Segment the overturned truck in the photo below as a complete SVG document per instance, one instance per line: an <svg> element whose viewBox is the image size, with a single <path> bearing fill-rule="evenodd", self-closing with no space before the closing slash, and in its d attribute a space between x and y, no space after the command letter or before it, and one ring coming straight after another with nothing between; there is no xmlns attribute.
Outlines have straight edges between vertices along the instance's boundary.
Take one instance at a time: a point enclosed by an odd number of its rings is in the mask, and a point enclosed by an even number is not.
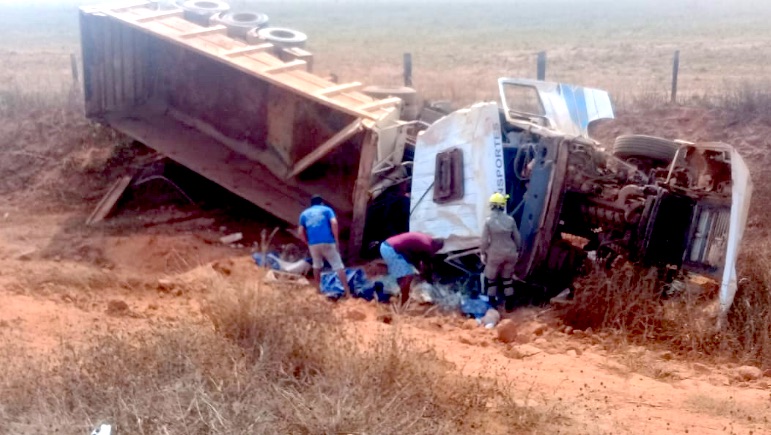
<svg viewBox="0 0 771 435"><path fill-rule="evenodd" d="M404 102L398 97L373 98L361 92L360 82L339 84L311 73L312 55L302 48L303 36L287 29L263 28L267 19L259 14L230 11L224 2L192 1L164 6L154 2L82 8L81 19L86 115L130 136L292 224L313 193L321 193L337 211L349 258L359 256L369 244L407 228L447 239L443 253L446 263L466 272L479 273L479 244L490 194L503 191L510 196L508 210L517 222L524 241L516 274L535 288L557 290L567 287L587 252L607 260L619 256L644 264L700 272L720 279L722 307L728 309L736 289L735 261L748 211L751 186L746 166L732 146L719 143L694 143L643 136L622 136L608 150L588 136L591 122L614 116L609 97L602 91L555 83L509 79L499 80L500 102L481 103L450 113L432 123L400 120Z"/></svg>
<svg viewBox="0 0 771 435"><path fill-rule="evenodd" d="M588 136L591 122L614 117L607 92L563 84L519 79L500 79L499 84L501 103L482 103L448 114L419 136L415 149L410 228L448 239L444 248L452 253L447 259L460 268L474 268L490 192L500 191L509 194L508 210L517 222L523 242L516 274L537 288L556 290L568 287L588 254L610 263L618 257L664 270L683 270L713 277L721 283L720 297L723 314L731 304L737 287L735 264L748 213L751 187L747 166L733 147L722 143L694 143L639 135L619 136L609 150Z"/></svg>
<svg viewBox="0 0 771 435"><path fill-rule="evenodd" d="M313 194L320 193L338 213L343 238L350 241L349 253L359 252L374 169L385 177L402 162L397 139L402 128L397 122L402 101L398 98L374 99L357 91L361 83L338 84L310 72L312 55L298 46L296 33L286 29L264 32L243 32L242 17L248 22L259 14L229 12L222 2L201 1L163 7L156 1L81 8L80 16L86 116L117 129L244 198L287 222L294 222Z"/></svg>

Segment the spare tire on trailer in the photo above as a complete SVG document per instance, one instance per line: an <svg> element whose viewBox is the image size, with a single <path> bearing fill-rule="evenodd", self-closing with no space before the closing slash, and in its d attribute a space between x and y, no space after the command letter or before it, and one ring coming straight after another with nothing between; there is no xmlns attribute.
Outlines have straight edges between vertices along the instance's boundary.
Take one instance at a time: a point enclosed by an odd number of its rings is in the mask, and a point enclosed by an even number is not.
<svg viewBox="0 0 771 435"><path fill-rule="evenodd" d="M613 155L622 159L646 159L661 163L668 164L673 160L679 147L674 141L658 137L642 135L624 135L617 138L613 146L612 151Z"/></svg>
<svg viewBox="0 0 771 435"><path fill-rule="evenodd" d="M246 11L235 12L231 11L215 15L211 20L224 25L228 28L228 36L245 38L247 33L252 29L267 27L269 18L266 14Z"/></svg>
<svg viewBox="0 0 771 435"><path fill-rule="evenodd" d="M378 86L374 85L363 88L361 92L373 98L384 99L391 97L398 97L403 101L401 113L401 120L410 121L417 119L420 111L418 104L418 96L417 92L414 88L403 86Z"/></svg>
<svg viewBox="0 0 771 435"><path fill-rule="evenodd" d="M253 43L257 40L262 40L273 44L278 47L287 48L295 47L302 48L304 47L307 40L307 35L301 32L289 28L273 27L265 27L251 30L247 33L247 42Z"/></svg>
<svg viewBox="0 0 771 435"><path fill-rule="evenodd" d="M183 3L182 7L184 11L184 18L190 21L203 26L209 26L211 17L217 14L228 12L230 8L229 4L218 0L188 0Z"/></svg>

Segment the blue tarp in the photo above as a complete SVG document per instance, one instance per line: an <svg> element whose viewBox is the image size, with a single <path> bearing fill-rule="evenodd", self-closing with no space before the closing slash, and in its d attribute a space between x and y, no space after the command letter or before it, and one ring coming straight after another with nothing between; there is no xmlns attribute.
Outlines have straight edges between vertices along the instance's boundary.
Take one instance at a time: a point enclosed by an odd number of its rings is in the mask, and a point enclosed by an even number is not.
<svg viewBox="0 0 771 435"><path fill-rule="evenodd" d="M265 254L266 259L265 266L270 268L274 270L282 270L279 261L279 255L275 252L269 252ZM257 265L258 266L263 267L263 253L253 253L252 257Z"/></svg>
<svg viewBox="0 0 771 435"><path fill-rule="evenodd" d="M464 298L461 300L460 309L464 315L478 319L482 318L486 314L487 310L492 308L487 299L479 297L481 298Z"/></svg>
<svg viewBox="0 0 771 435"><path fill-rule="evenodd" d="M376 298L380 302L387 302L391 296L384 291L384 286L382 282L368 280L363 270L359 268L347 268L346 273L347 281L352 290L353 296L370 301ZM344 294L344 288L340 280L335 272L324 272L321 276L321 280L320 285L322 293L331 299L340 299Z"/></svg>

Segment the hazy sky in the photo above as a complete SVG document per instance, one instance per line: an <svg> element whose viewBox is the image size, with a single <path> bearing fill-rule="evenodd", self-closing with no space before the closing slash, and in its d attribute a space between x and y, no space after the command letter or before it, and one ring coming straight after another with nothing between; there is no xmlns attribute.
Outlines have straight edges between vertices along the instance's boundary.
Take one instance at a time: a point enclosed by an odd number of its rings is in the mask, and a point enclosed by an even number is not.
<svg viewBox="0 0 771 435"><path fill-rule="evenodd" d="M409 0L409 3L477 3L488 2L516 4L529 3L584 3L588 4L597 3L612 3L645 4L649 5L658 3L665 4L676 4L697 5L701 7L734 5L751 6L759 6L766 5L769 0L480 0ZM0 0L0 5L59 5L74 6L84 4L107 3L120 2L125 0L106 1L102 0L22 0ZM404 2L408 0L253 0L254 4L266 3L305 2L321 3L325 2L346 3L369 3L373 2L384 3L393 3ZM238 0L237 3L248 3L248 0Z"/></svg>
<svg viewBox="0 0 771 435"><path fill-rule="evenodd" d="M544 5L565 5L567 9L574 9L578 4L600 15L605 7L626 9L629 14L645 17L656 16L659 5L662 13L675 11L680 14L684 23L688 22L689 14L696 12L709 15L720 22L722 16L739 14L755 17L771 17L771 0L225 0L238 9L254 5L254 9L259 9L259 5L271 4L273 10L280 3L333 3L338 7L347 3L361 5L366 3L393 4L397 7L405 4L409 5L439 3L493 4L498 5L529 5L533 6ZM0 0L0 7L24 7L30 9L37 9L42 7L67 8L75 9L79 6L104 3L135 3L131 0ZM441 11L436 14L436 18L441 18ZM176 0L163 0L171 2Z"/></svg>

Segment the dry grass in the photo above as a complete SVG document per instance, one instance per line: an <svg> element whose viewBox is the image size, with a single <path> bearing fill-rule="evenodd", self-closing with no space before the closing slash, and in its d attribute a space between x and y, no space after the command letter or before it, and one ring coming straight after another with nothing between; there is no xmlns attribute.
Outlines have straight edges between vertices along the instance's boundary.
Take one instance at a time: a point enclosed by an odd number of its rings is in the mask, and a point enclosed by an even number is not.
<svg viewBox="0 0 771 435"><path fill-rule="evenodd" d="M745 122L749 119L768 118L771 114L771 83L749 82L745 82L733 86L729 86L712 99L711 106L720 109L724 110L727 115L731 116L730 120L736 123Z"/></svg>
<svg viewBox="0 0 771 435"><path fill-rule="evenodd" d="M668 288L658 279L656 270L644 270L628 264L610 271L597 269L580 281L575 294L575 303L562 312L565 323L579 329L591 328L595 331L613 331L612 336L622 344L634 343L664 347L686 356L719 360L731 360L766 368L771 367L771 300L768 262L771 257L764 252L751 258L745 258L741 275L747 277L740 285L733 306L728 315L728 325L720 331L716 329L717 308L715 301L717 294L714 288L689 285L683 290L667 297Z"/></svg>
<svg viewBox="0 0 771 435"><path fill-rule="evenodd" d="M510 431L533 432L550 417L514 404L513 398L485 380L458 377L452 367L431 352L416 348L395 333L364 347L344 331L325 303L248 286L233 286L221 280L211 280L214 292L206 313L212 324L190 323L170 329L125 335L93 336L93 345L83 349L65 345L50 361L3 344L0 361L4 369L0 374L0 433L64 432L85 433L100 422L113 423L120 433L151 434L199 433L224 434L291 433L447 433L490 432L487 421L494 421Z"/></svg>

